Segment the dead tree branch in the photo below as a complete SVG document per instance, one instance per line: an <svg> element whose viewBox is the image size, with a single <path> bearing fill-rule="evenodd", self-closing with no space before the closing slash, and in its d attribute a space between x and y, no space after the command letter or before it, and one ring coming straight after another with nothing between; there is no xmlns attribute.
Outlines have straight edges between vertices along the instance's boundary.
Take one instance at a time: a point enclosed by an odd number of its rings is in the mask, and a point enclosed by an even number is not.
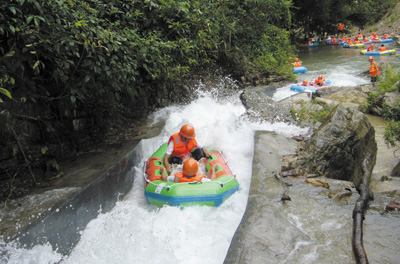
<svg viewBox="0 0 400 264"><path fill-rule="evenodd" d="M367 254L366 254L363 243L363 222L365 218L364 215L365 211L367 210L369 201L374 199L373 192L369 188L369 184L371 173L368 169L368 164L369 158L367 157L363 162L362 168L363 172L363 178L361 184L357 188L360 196L355 205L353 212L353 226L352 243L353 251L357 263L367 264L368 262Z"/></svg>

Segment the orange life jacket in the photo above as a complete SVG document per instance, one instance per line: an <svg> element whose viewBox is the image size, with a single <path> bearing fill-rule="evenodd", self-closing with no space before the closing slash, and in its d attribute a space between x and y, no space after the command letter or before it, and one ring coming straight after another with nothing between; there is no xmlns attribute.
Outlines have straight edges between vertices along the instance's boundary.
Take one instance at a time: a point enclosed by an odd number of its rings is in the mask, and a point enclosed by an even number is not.
<svg viewBox="0 0 400 264"><path fill-rule="evenodd" d="M373 62L370 66L369 70L372 77L374 77L380 75L379 69L378 68L376 64L376 62Z"/></svg>
<svg viewBox="0 0 400 264"><path fill-rule="evenodd" d="M385 34L384 39L388 39L390 38L386 35Z"/></svg>
<svg viewBox="0 0 400 264"><path fill-rule="evenodd" d="M387 50L386 47L379 47L379 51L382 51L380 52L385 51Z"/></svg>
<svg viewBox="0 0 400 264"><path fill-rule="evenodd" d="M300 67L301 65L301 63L299 62L294 62L294 67Z"/></svg>
<svg viewBox="0 0 400 264"><path fill-rule="evenodd" d="M347 41L348 46L349 45L353 44L352 43L352 42L349 38Z"/></svg>
<svg viewBox="0 0 400 264"><path fill-rule="evenodd" d="M324 77L322 80L320 80L317 78L315 79L315 83L317 86L320 82L322 85L325 81Z"/></svg>
<svg viewBox="0 0 400 264"><path fill-rule="evenodd" d="M342 31L344 28L344 24L340 23L338 27L338 30Z"/></svg>
<svg viewBox="0 0 400 264"><path fill-rule="evenodd" d="M168 145L173 139L174 144L174 148L172 153L171 156L178 156L182 158L183 158L189 153L197 146L197 140L196 142L195 138L191 139L188 143L187 146L184 145L180 138L180 133L178 132L171 136L168 142Z"/></svg>
<svg viewBox="0 0 400 264"><path fill-rule="evenodd" d="M342 36L341 40L344 41L346 41L346 37Z"/></svg>
<svg viewBox="0 0 400 264"><path fill-rule="evenodd" d="M375 49L371 46L370 45L367 49L367 51L373 51Z"/></svg>
<svg viewBox="0 0 400 264"><path fill-rule="evenodd" d="M362 39L364 37L360 34L358 34L357 37L357 38L361 39L360 38Z"/></svg>
<svg viewBox="0 0 400 264"><path fill-rule="evenodd" d="M204 178L206 178L206 176L200 173L196 173L196 175L192 177L185 177L182 172L177 172L174 177L174 182L178 183L187 182L195 182L193 181L202 182L200 181Z"/></svg>

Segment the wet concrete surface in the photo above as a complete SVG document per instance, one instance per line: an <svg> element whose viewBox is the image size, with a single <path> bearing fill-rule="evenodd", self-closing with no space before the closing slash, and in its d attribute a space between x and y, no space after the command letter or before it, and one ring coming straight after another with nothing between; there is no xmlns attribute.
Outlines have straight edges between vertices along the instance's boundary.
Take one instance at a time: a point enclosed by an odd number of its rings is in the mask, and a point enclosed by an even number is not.
<svg viewBox="0 0 400 264"><path fill-rule="evenodd" d="M63 176L52 180L45 188L35 189L25 196L21 198L9 201L6 206L0 209L0 238L6 242L15 241L28 248L36 244L50 243L54 249L63 254L68 254L80 237L79 232L86 227L86 224L100 213L110 211L115 203L122 198L131 189L133 182L133 175L128 172L135 162L135 147L142 139L151 138L159 134L164 124L160 123L151 124L150 123L140 126L137 134L127 140L106 148L101 151L88 153L78 156L78 160L62 165Z"/></svg>

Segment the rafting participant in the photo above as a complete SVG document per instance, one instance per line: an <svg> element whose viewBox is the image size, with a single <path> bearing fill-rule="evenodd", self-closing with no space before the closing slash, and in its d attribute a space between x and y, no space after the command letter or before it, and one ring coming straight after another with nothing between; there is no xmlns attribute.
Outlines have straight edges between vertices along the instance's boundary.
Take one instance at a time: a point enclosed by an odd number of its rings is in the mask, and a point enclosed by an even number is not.
<svg viewBox="0 0 400 264"><path fill-rule="evenodd" d="M344 36L342 36L341 39L342 42L345 42L346 41L346 37Z"/></svg>
<svg viewBox="0 0 400 264"><path fill-rule="evenodd" d="M346 42L346 44L351 45L353 44L351 38L348 38Z"/></svg>
<svg viewBox="0 0 400 264"><path fill-rule="evenodd" d="M187 160L186 160L184 164L183 165L182 172L178 172L174 175L173 180L173 182L181 183L184 182L208 182L216 178L216 174L215 172L217 168L218 164L214 164L212 168L212 172L211 179L208 179L207 176L198 172L199 168L198 162L195 159L191 158ZM168 177L168 181L170 181L172 177L170 177L172 176Z"/></svg>
<svg viewBox="0 0 400 264"><path fill-rule="evenodd" d="M210 179L207 178L206 175L199 173L198 172L199 167L197 161L192 158L186 160L182 168L182 172L178 172L173 176L168 176L168 175L165 168L163 167L160 168L161 175L161 179L164 181L173 182L195 182L193 181L202 182L208 182L216 178L216 171L218 168L218 164L216 163L211 167L212 174Z"/></svg>
<svg viewBox="0 0 400 264"><path fill-rule="evenodd" d="M388 35L386 34L384 34L384 38L382 39L389 39Z"/></svg>
<svg viewBox="0 0 400 264"><path fill-rule="evenodd" d="M309 40L308 44L311 45L313 44L313 42L311 38L309 38Z"/></svg>
<svg viewBox="0 0 400 264"><path fill-rule="evenodd" d="M360 33L358 33L357 38L360 40L364 39L363 38L362 34Z"/></svg>
<svg viewBox="0 0 400 264"><path fill-rule="evenodd" d="M384 45L383 43L380 48L379 46L379 51L382 52L387 50L385 46Z"/></svg>
<svg viewBox="0 0 400 264"><path fill-rule="evenodd" d="M374 44L372 44L367 48L367 52L372 51L374 51Z"/></svg>
<svg viewBox="0 0 400 264"><path fill-rule="evenodd" d="M309 84L308 80L303 80L303 83L300 85L305 86L309 86Z"/></svg>
<svg viewBox="0 0 400 264"><path fill-rule="evenodd" d="M379 40L379 38L376 33L377 32L372 32L371 36L372 40Z"/></svg>
<svg viewBox="0 0 400 264"><path fill-rule="evenodd" d="M164 159L164 165L168 173L172 172L171 164L182 164L184 159L191 155L193 157L197 160L199 160L203 157L209 158L210 155L206 148L197 142L195 138L196 136L195 130L193 126L187 124L181 127L180 131L176 133L171 136L168 142L168 147Z"/></svg>
<svg viewBox="0 0 400 264"><path fill-rule="evenodd" d="M316 78L314 82L316 84L314 85L323 86L325 83L325 77L324 79L323 75L319 75L318 78Z"/></svg>
<svg viewBox="0 0 400 264"><path fill-rule="evenodd" d="M369 41L367 37L365 36L363 36L363 42L368 42Z"/></svg>
<svg viewBox="0 0 400 264"><path fill-rule="evenodd" d="M358 40L360 39L355 39L354 44L360 44L362 43Z"/></svg>
<svg viewBox="0 0 400 264"><path fill-rule="evenodd" d="M345 25L343 23L339 23L338 26L338 30L339 32L343 32Z"/></svg>
<svg viewBox="0 0 400 264"><path fill-rule="evenodd" d="M299 58L295 58L295 62L291 64L295 65L293 66L296 67L301 67L302 63L303 62L299 61Z"/></svg>
<svg viewBox="0 0 400 264"><path fill-rule="evenodd" d="M331 43L335 43L336 41L335 36L332 36L331 39Z"/></svg>
<svg viewBox="0 0 400 264"><path fill-rule="evenodd" d="M370 65L369 69L371 76L371 82L373 86L374 87L378 77L380 74L379 68L377 63L374 60L373 56L369 56L368 61L369 59Z"/></svg>

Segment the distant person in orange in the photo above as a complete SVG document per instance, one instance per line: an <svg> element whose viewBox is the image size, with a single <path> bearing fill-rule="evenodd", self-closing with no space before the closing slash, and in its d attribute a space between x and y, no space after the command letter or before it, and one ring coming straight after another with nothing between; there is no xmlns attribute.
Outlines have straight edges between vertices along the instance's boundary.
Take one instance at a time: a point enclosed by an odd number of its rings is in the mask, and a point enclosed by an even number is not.
<svg viewBox="0 0 400 264"><path fill-rule="evenodd" d="M314 85L323 86L325 83L325 77L324 79L323 75L319 75L318 78L316 78L314 82L316 84Z"/></svg>
<svg viewBox="0 0 400 264"><path fill-rule="evenodd" d="M357 37L359 40L363 39L363 37L361 33L358 33Z"/></svg>
<svg viewBox="0 0 400 264"><path fill-rule="evenodd" d="M379 51L382 52L387 50L385 46L384 45L383 43L380 48L379 46Z"/></svg>
<svg viewBox="0 0 400 264"><path fill-rule="evenodd" d="M348 38L346 42L346 44L351 45L353 44L351 38Z"/></svg>
<svg viewBox="0 0 400 264"><path fill-rule="evenodd" d="M369 41L366 36L363 36L363 42L368 42Z"/></svg>
<svg viewBox="0 0 400 264"><path fill-rule="evenodd" d="M339 32L343 32L345 25L343 23L339 23L338 26L338 30Z"/></svg>
<svg viewBox="0 0 400 264"><path fill-rule="evenodd" d="M303 64L302 63L300 60L299 62L299 58L295 58L295 62L293 63L294 67L299 67Z"/></svg>
<svg viewBox="0 0 400 264"><path fill-rule="evenodd" d="M331 43L335 43L336 41L335 36L332 36L331 39Z"/></svg>
<svg viewBox="0 0 400 264"><path fill-rule="evenodd" d="M309 84L308 80L303 80L303 83L300 85L305 86L309 86Z"/></svg>
<svg viewBox="0 0 400 264"><path fill-rule="evenodd" d="M389 39L388 35L386 34L384 34L384 38L382 39Z"/></svg>
<svg viewBox="0 0 400 264"><path fill-rule="evenodd" d="M371 36L372 40L378 40L379 38L376 33L377 32L372 32Z"/></svg>
<svg viewBox="0 0 400 264"><path fill-rule="evenodd" d="M313 42L311 38L309 38L309 40L308 44L311 45L313 44Z"/></svg>
<svg viewBox="0 0 400 264"><path fill-rule="evenodd" d="M342 42L345 42L346 41L346 37L344 36L342 36L341 39Z"/></svg>
<svg viewBox="0 0 400 264"><path fill-rule="evenodd" d="M355 44L360 44L362 43L358 40L360 39L356 39L354 43Z"/></svg>
<svg viewBox="0 0 400 264"><path fill-rule="evenodd" d="M379 68L377 63L374 60L373 56L369 56L368 61L369 59L370 65L369 69L371 76L371 80L373 87L375 86L375 82L376 82L378 77L380 74Z"/></svg>
<svg viewBox="0 0 400 264"><path fill-rule="evenodd" d="M374 51L374 44L372 44L367 48L367 52L372 51Z"/></svg>

